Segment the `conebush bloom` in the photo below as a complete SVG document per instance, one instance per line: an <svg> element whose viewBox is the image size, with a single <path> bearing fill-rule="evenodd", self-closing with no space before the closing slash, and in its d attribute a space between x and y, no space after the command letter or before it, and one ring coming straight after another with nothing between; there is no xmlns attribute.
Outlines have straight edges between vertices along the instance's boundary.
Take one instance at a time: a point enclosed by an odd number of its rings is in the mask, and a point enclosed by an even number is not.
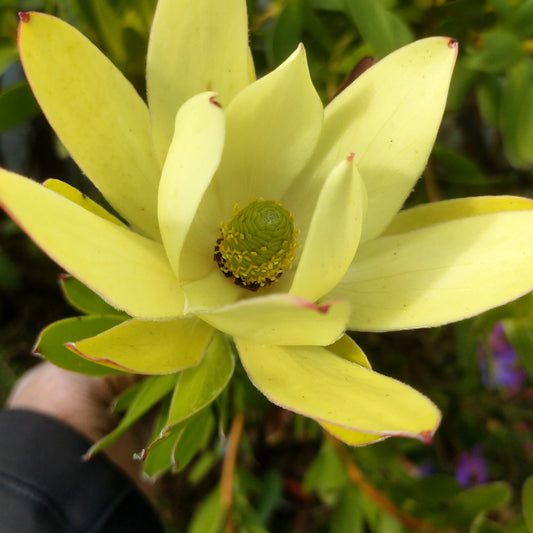
<svg viewBox="0 0 533 533"><path fill-rule="evenodd" d="M147 61L147 104L119 71L84 36L61 20L37 13L22 14L19 33L20 56L29 82L49 122L76 162L120 216L115 216L64 183L52 179L43 185L3 170L0 174L0 202L32 239L64 269L101 297L98 316L86 317L83 332L70 323L71 335L62 339L71 352L59 363L94 373L121 371L164 376L158 381L149 381L160 396L175 388L166 428L202 410L225 385L233 370L233 357L226 340L233 339L243 366L252 382L274 403L315 419L337 437L355 446L398 434L428 440L439 424L440 413L430 400L406 385L373 371L362 351L344 331L381 331L434 326L468 317L526 293L533 287L533 202L512 197L466 198L399 210L426 165L442 116L458 44L443 36L414 42L379 61L324 108L312 83L302 44L274 71L256 80L249 50L245 0L159 0L151 30Z"/></svg>

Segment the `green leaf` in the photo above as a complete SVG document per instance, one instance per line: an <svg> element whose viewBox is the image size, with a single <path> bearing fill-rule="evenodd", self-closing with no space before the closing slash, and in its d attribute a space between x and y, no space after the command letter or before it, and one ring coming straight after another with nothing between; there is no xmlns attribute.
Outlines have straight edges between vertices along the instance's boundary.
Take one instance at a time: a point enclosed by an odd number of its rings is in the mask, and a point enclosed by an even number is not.
<svg viewBox="0 0 533 533"><path fill-rule="evenodd" d="M166 430L205 408L223 391L233 373L235 361L230 345L222 333L217 333L209 345L201 362L196 367L188 368L181 372L174 391L166 425Z"/></svg>
<svg viewBox="0 0 533 533"><path fill-rule="evenodd" d="M306 492L316 492L323 501L329 505L334 504L338 499L348 480L345 468L335 449L329 440L324 440L322 446L318 455L306 471L303 482L303 487Z"/></svg>
<svg viewBox="0 0 533 533"><path fill-rule="evenodd" d="M87 314L108 315L116 315L121 317L128 318L127 314L114 308L106 302L99 296L81 282L71 275L66 275L61 278L61 287L68 302L77 309Z"/></svg>
<svg viewBox="0 0 533 533"><path fill-rule="evenodd" d="M512 15L510 21L517 36L523 39L530 38L533 34L533 0L528 0L516 8L516 9Z"/></svg>
<svg viewBox="0 0 533 533"><path fill-rule="evenodd" d="M65 347L66 343L75 342L98 334L121 323L124 319L117 316L86 316L63 319L48 326L41 332L34 348L34 352L41 355L54 364L64 369L94 376L101 376L121 374L123 372L84 359Z"/></svg>
<svg viewBox="0 0 533 533"><path fill-rule="evenodd" d="M364 529L364 516L360 504L360 496L359 489L350 485L344 492L336 508L331 522L330 533L363 533Z"/></svg>
<svg viewBox="0 0 533 533"><path fill-rule="evenodd" d="M174 463L176 471L182 470L200 449L204 447L213 429L214 423L213 417L207 406L223 391L232 375L235 364L235 359L230 346L223 334L218 333L214 337L199 365L182 371L177 379L169 408L166 415L165 423L158 428L154 435L154 439L147 448L147 458L149 462L144 471L151 476L161 473L158 469L170 466L166 455L169 450ZM153 453L156 457L149 459Z"/></svg>
<svg viewBox="0 0 533 533"><path fill-rule="evenodd" d="M452 183L467 184L488 184L488 179L482 173L473 161L463 156L456 151L448 149L444 145L436 144L433 149L433 154L444 179Z"/></svg>
<svg viewBox="0 0 533 533"><path fill-rule="evenodd" d="M151 441L155 441L154 445L149 447L146 451L146 456L143 462L143 473L149 477L154 478L159 476L173 467L173 450L178 436L177 432L168 438L160 439L160 433L164 426L168 413L168 409L170 405L170 395L163 400L159 410L158 415L153 427Z"/></svg>
<svg viewBox="0 0 533 533"><path fill-rule="evenodd" d="M417 501L422 502L423 507L428 507L435 502L440 506L443 501L448 501L461 492L461 487L453 476L441 474L435 474L430 476L422 478L414 485L415 493Z"/></svg>
<svg viewBox="0 0 533 533"><path fill-rule="evenodd" d="M0 289L9 291L9 290L17 288L19 286L20 278L20 274L17 268L13 262L7 254L0 247Z"/></svg>
<svg viewBox="0 0 533 533"><path fill-rule="evenodd" d="M456 516L459 521L464 525L471 523L478 515L487 511L498 509L507 503L511 497L511 490L508 484L500 481L477 486L462 492L451 500L450 505L450 512Z"/></svg>
<svg viewBox="0 0 533 533"><path fill-rule="evenodd" d="M258 517L262 523L267 523L269 519L279 505L283 498L283 493L284 491L281 471L273 470L269 470L262 478L261 488L260 493L257 497L257 501L256 508Z"/></svg>
<svg viewBox="0 0 533 533"><path fill-rule="evenodd" d="M467 64L465 58L461 54L458 58L453 70L452 78L449 92L446 104L446 109L449 111L459 111L465 103L466 99L470 96L473 86L475 86L480 75L480 73L472 70Z"/></svg>
<svg viewBox="0 0 533 533"><path fill-rule="evenodd" d="M219 454L214 451L207 450L198 457L191 469L188 476L188 480L192 485L196 485L204 478L214 465L219 459Z"/></svg>
<svg viewBox="0 0 533 533"><path fill-rule="evenodd" d="M86 455L89 458L100 451L115 440L167 394L172 390L178 378L179 374L171 374L159 376L151 376L145 379L139 388L136 396L127 411L125 415L115 429L97 442L90 448Z"/></svg>
<svg viewBox="0 0 533 533"><path fill-rule="evenodd" d="M122 38L123 23L121 18L115 11L107 0L99 0L101 1L91 3L98 26L100 35L106 47L109 52L109 56L113 59L115 63L123 63L127 57Z"/></svg>
<svg viewBox="0 0 533 533"><path fill-rule="evenodd" d="M500 18L504 20L508 18L512 15L513 10L512 3L508 0L489 0L489 4L490 6Z"/></svg>
<svg viewBox="0 0 533 533"><path fill-rule="evenodd" d="M31 90L27 83L22 83L13 86L1 92L0 93L0 134L18 126L30 120L40 114L41 110L35 99Z"/></svg>
<svg viewBox="0 0 533 533"><path fill-rule="evenodd" d="M187 531L189 533L220 533L223 527L225 515L225 511L223 506L219 487L209 494L207 498L200 505Z"/></svg>
<svg viewBox="0 0 533 533"><path fill-rule="evenodd" d="M319 9L337 11L344 11L345 7L344 4L344 0L310 0L310 7L315 9Z"/></svg>
<svg viewBox="0 0 533 533"><path fill-rule="evenodd" d="M506 70L513 64L520 60L523 56L522 44L519 38L515 35L511 33L498 31L485 35L483 41L483 48L471 52L468 60L468 64L472 69L490 73L502 72Z"/></svg>
<svg viewBox="0 0 533 533"><path fill-rule="evenodd" d="M489 75L480 79L476 87L476 93L477 101L481 115L486 122L493 127L499 127L499 118L502 94L501 80L497 76Z"/></svg>
<svg viewBox="0 0 533 533"><path fill-rule="evenodd" d="M518 356L528 373L533 379L533 327L530 321L509 319L502 322L507 338L515 350Z"/></svg>
<svg viewBox="0 0 533 533"><path fill-rule="evenodd" d="M525 521L528 533L533 533L533 476L529 476L526 480L523 486L522 491L522 507Z"/></svg>
<svg viewBox="0 0 533 533"><path fill-rule="evenodd" d="M270 65L274 67L282 63L296 48L301 40L302 26L302 9L299 1L293 1L286 4L286 6L275 20L272 30L267 35L267 49Z"/></svg>
<svg viewBox="0 0 533 533"><path fill-rule="evenodd" d="M511 163L518 168L530 168L533 164L533 59L529 58L514 66L508 71L506 81L503 87L500 114L500 124L502 131L505 152Z"/></svg>
<svg viewBox="0 0 533 533"><path fill-rule="evenodd" d="M14 63L18 58L18 51L16 45L12 43L7 44L0 46L0 76L4 73L10 65Z"/></svg>
<svg viewBox="0 0 533 533"><path fill-rule="evenodd" d="M173 456L174 468L173 472L176 473L184 469L200 449L203 449L207 444L212 434L215 424L214 418L210 409L206 408L197 414L190 420L184 421L184 426L180 431L174 447Z"/></svg>
<svg viewBox="0 0 533 533"><path fill-rule="evenodd" d="M345 10L351 17L361 34L363 39L373 50L375 55L381 58L414 39L407 26L395 15L387 10L381 1L376 0L372 1L364 0L344 0L345 4Z"/></svg>
<svg viewBox="0 0 533 533"><path fill-rule="evenodd" d="M137 395L139 389L142 385L142 382L138 382L129 387L125 390L117 397L114 400L112 406L112 413L116 414L125 412L131 405Z"/></svg>

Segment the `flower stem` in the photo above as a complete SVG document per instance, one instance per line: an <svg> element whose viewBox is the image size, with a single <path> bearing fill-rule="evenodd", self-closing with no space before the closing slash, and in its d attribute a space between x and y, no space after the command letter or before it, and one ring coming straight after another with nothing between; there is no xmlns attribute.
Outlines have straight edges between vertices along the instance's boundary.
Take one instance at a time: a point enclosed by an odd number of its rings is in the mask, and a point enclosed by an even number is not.
<svg viewBox="0 0 533 533"><path fill-rule="evenodd" d="M242 433L244 422L244 414L240 413L235 416L232 422L228 436L227 449L223 462L220 485L220 493L223 506L226 511L226 524L225 531L231 532L235 531L231 509L233 498L233 480L239 444Z"/></svg>

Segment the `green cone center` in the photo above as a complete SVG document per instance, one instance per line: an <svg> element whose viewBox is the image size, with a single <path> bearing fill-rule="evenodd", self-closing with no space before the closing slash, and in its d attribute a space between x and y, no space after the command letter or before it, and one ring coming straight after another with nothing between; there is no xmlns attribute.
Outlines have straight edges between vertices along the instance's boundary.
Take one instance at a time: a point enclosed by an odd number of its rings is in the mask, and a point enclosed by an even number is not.
<svg viewBox="0 0 533 533"><path fill-rule="evenodd" d="M294 229L293 219L289 211L277 202L271 201L255 200L243 209L234 206L234 212L230 220L221 225L221 236L215 247L215 258L221 271L228 277L232 278L235 283L247 289L254 290L269 285L278 279L285 270L290 267L294 257L294 252L297 246L296 233Z"/></svg>

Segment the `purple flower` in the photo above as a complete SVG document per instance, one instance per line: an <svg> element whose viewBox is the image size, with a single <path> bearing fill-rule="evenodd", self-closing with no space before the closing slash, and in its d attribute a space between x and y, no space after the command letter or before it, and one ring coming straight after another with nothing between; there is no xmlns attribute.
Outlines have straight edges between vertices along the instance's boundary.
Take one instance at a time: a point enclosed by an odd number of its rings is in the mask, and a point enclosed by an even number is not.
<svg viewBox="0 0 533 533"><path fill-rule="evenodd" d="M455 478L463 487L467 488L484 483L488 480L487 465L482 453L479 445L475 445L470 452L462 452L459 457L458 463L455 470Z"/></svg>
<svg viewBox="0 0 533 533"><path fill-rule="evenodd" d="M520 363L516 353L507 340L503 327L501 323L497 323L490 334L487 346L480 346L478 352L480 369L481 369L483 383L486 388L503 390L510 395L516 394L522 387L528 376L524 369L520 367Z"/></svg>

